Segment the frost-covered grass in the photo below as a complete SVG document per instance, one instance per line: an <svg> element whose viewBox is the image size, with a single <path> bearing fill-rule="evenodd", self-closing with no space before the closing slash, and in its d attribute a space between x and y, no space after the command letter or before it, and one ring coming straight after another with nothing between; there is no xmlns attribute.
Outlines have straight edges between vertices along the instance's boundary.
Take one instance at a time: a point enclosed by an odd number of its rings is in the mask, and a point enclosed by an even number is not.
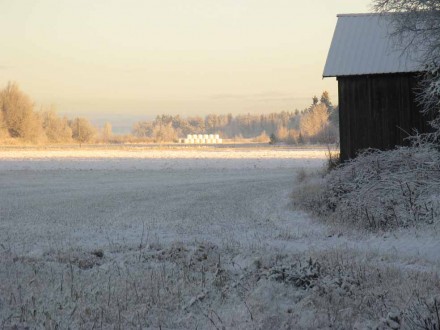
<svg viewBox="0 0 440 330"><path fill-rule="evenodd" d="M0 328L7 328L158 329L329 329L365 329L377 326L386 329L400 323L410 328L411 322L435 321L436 292L440 292L438 273L440 269L440 243L436 232L412 229L389 235L348 233L336 227L326 227L304 213L291 208L289 195L299 166L317 170L325 158L295 158L294 153L280 166L280 158L247 158L244 151L240 156L203 161L189 158L183 164L180 157L153 160L108 158L69 158L53 162L45 159L41 153L37 159L11 158L0 162Z"/></svg>
<svg viewBox="0 0 440 330"><path fill-rule="evenodd" d="M51 170L56 169L79 169L126 170L139 169L144 170L161 169L226 168L291 168L320 166L325 156L325 149L269 148L215 148L211 147L203 148L186 147L161 149L155 148L125 148L117 149L97 146L93 148L70 149L62 148L41 149L37 148L6 148L0 149L0 170L25 169ZM38 167L34 166L38 161Z"/></svg>
<svg viewBox="0 0 440 330"><path fill-rule="evenodd" d="M432 225L440 225L440 152L431 145L423 145L419 147L402 147L389 151L366 151L350 162L332 171L324 177L314 176L300 176L302 190L297 188L294 193L297 203L323 217L341 223L374 230L384 230L401 227Z"/></svg>

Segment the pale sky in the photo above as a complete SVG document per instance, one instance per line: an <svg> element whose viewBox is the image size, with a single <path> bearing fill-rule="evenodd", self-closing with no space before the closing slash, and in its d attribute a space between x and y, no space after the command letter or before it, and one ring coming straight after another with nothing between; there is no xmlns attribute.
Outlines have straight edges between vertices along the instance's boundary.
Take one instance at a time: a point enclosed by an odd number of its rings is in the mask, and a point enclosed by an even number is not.
<svg viewBox="0 0 440 330"><path fill-rule="evenodd" d="M119 121L126 123L163 113L187 115L214 113L265 113L275 111L302 109L325 89L337 104L337 85L335 79L322 79L322 72L336 22L336 13L370 12L371 0L125 0L0 0L0 83L2 88L9 81L15 81L40 105L54 104L60 114L88 116L96 121L111 120L116 127Z"/></svg>

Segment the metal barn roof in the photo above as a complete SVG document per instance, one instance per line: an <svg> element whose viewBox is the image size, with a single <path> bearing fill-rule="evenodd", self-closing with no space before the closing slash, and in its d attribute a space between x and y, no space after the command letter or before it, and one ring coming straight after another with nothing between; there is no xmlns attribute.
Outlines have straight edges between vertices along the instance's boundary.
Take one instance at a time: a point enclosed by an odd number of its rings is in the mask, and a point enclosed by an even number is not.
<svg viewBox="0 0 440 330"><path fill-rule="evenodd" d="M402 51L395 48L391 39L390 34L392 31L391 14L386 15L372 14L345 14L343 15L338 15L338 20L325 66L324 70L323 77L329 77L359 75L375 74L415 72L420 71L420 63L414 58L417 56L406 56Z"/></svg>

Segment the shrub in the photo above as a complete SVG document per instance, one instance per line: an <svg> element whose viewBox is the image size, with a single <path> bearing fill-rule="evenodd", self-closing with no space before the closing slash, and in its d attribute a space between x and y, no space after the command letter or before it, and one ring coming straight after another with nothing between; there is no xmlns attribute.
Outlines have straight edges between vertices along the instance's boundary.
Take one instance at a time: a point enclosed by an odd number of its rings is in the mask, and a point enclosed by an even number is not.
<svg viewBox="0 0 440 330"><path fill-rule="evenodd" d="M327 154L326 152L327 158L327 171L329 172L335 169L341 164L340 153L339 151L331 150L330 146L328 144L327 149Z"/></svg>
<svg viewBox="0 0 440 330"><path fill-rule="evenodd" d="M309 183L305 183L297 187L294 196L296 202L319 215L340 222L375 230L411 226L423 223L429 223L440 222L440 153L434 146L426 144L418 147L402 147L389 151L367 150L354 159L346 163L327 174L318 187L312 182L314 194L310 196L300 192Z"/></svg>
<svg viewBox="0 0 440 330"><path fill-rule="evenodd" d="M431 330L440 330L440 296L435 296L429 299L424 299L418 298L404 314L404 319L410 328L416 329Z"/></svg>
<svg viewBox="0 0 440 330"><path fill-rule="evenodd" d="M263 131L261 134L253 139L253 142L264 143L268 143L270 141L270 137L267 135L266 131Z"/></svg>

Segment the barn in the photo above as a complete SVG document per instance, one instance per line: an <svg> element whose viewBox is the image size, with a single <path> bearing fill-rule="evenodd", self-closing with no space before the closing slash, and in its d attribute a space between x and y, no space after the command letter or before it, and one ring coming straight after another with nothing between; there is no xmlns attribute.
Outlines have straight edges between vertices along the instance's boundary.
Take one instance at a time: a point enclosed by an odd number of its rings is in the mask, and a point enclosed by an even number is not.
<svg viewBox="0 0 440 330"><path fill-rule="evenodd" d="M425 132L429 129L428 120L420 112L420 107L417 103L415 93L422 68L417 53L407 54L396 47L390 35L392 31L392 14L383 15L375 14L344 14L339 16L322 77L336 77L338 82L340 137L341 160L347 160L355 157L358 151L368 148L374 148L385 150L393 148L397 145L404 145L409 142L405 139L416 130L420 132Z"/></svg>

